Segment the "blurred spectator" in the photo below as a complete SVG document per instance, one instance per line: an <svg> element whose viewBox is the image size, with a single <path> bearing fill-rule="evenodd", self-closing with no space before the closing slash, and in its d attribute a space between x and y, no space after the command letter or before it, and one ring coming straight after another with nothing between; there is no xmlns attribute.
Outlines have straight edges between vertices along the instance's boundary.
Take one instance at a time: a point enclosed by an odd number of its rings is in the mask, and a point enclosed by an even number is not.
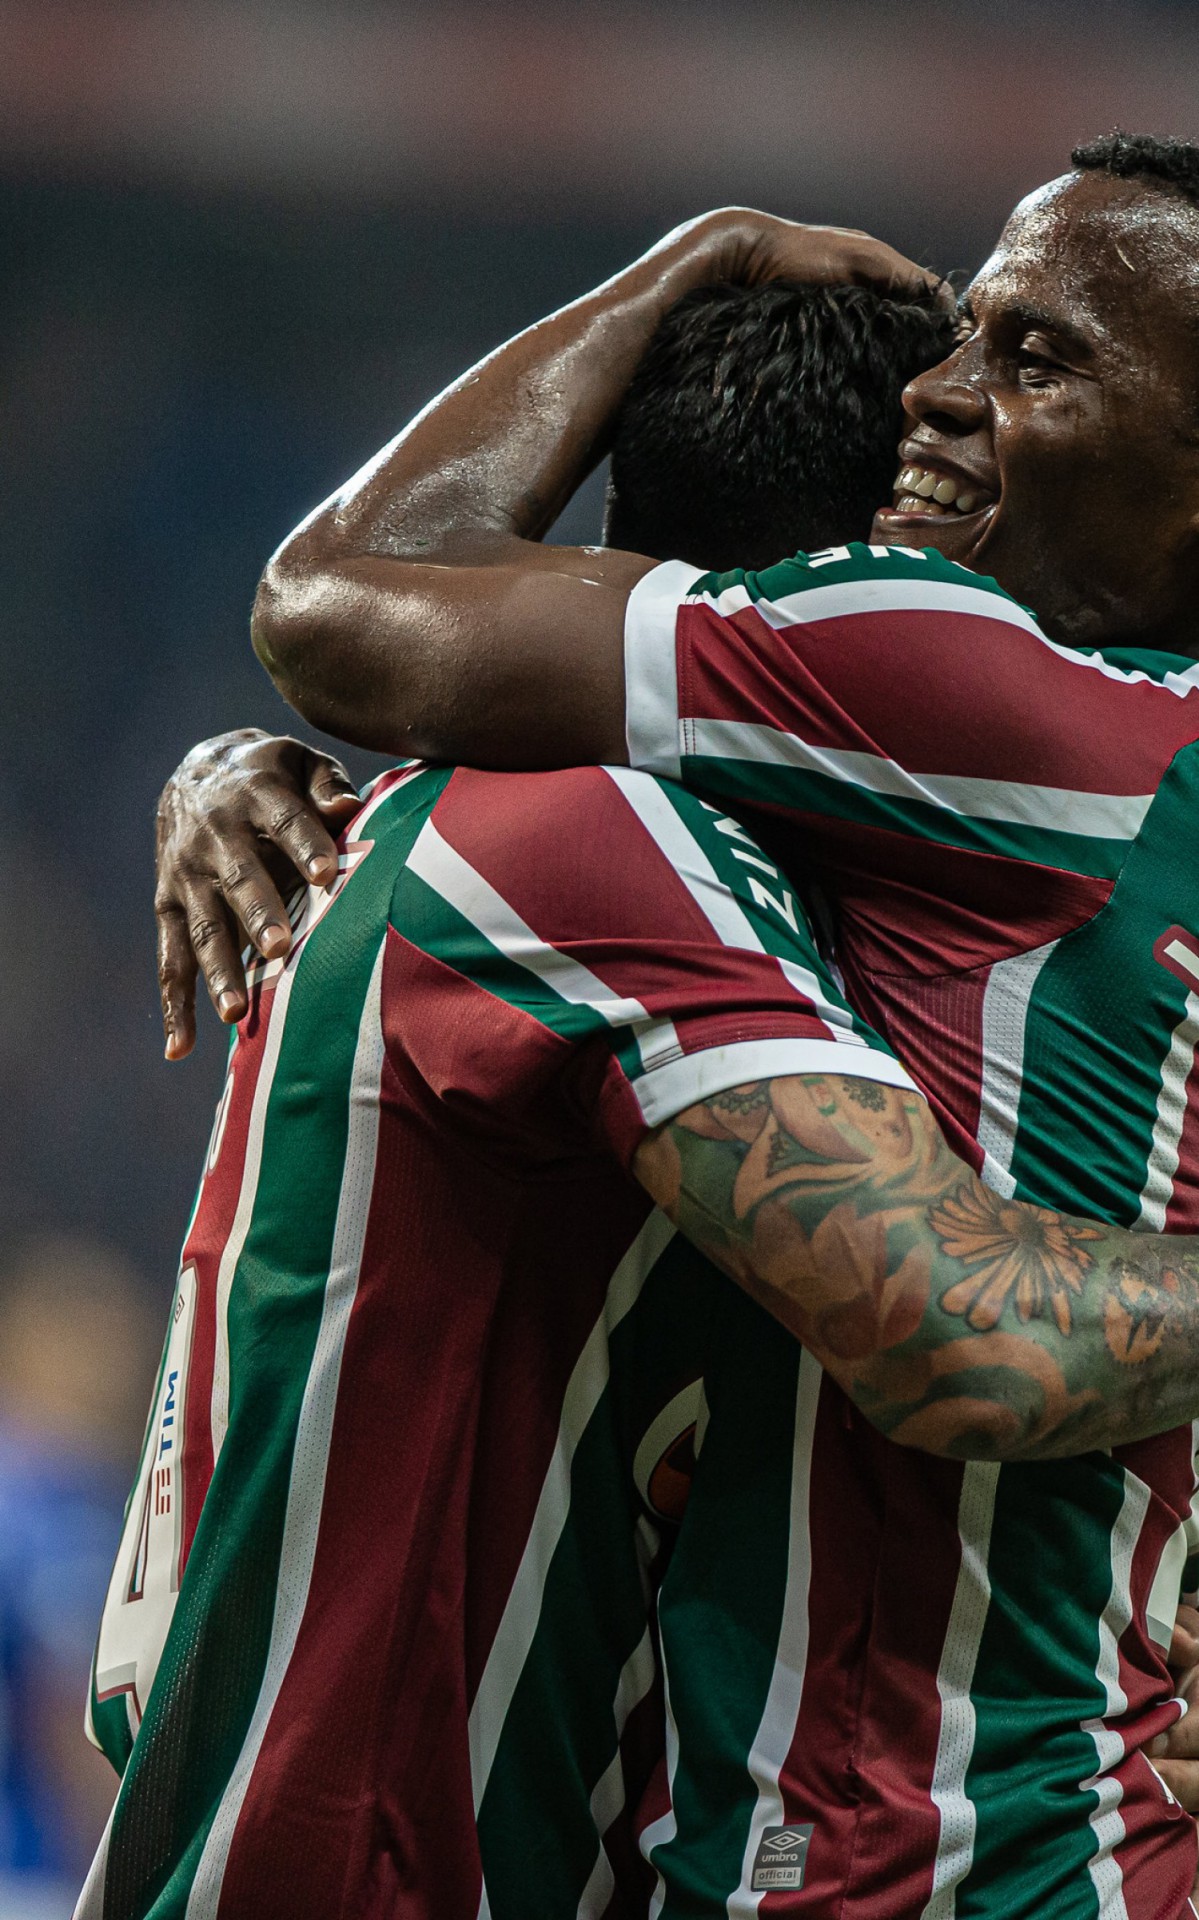
<svg viewBox="0 0 1199 1920"><path fill-rule="evenodd" d="M146 1288L122 1259L94 1240L46 1237L26 1245L0 1277L0 1920L52 1920L69 1914L115 1793L115 1776L83 1736L83 1714L91 1651L152 1386L158 1331Z"/></svg>

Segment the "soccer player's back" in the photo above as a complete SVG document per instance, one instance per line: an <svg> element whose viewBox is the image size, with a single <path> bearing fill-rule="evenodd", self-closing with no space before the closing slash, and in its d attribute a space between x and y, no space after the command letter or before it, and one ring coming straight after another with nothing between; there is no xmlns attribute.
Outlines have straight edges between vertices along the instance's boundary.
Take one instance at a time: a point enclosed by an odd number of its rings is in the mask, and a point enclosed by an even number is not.
<svg viewBox="0 0 1199 1920"><path fill-rule="evenodd" d="M642 776L592 770L527 778L414 768L383 777L345 837L338 883L298 897L292 954L260 970L235 1044L182 1264L154 1411L99 1637L91 1714L95 1735L125 1774L112 1824L79 1910L89 1920L214 1914L474 1916L643 1910L650 1888L626 1819L662 1749L650 1607L701 1412L699 1374L733 1290L678 1238L624 1169L645 1129L754 1067L785 1074L845 1054L847 1071L905 1079L820 992L803 940L752 892L753 874L711 810Z"/></svg>

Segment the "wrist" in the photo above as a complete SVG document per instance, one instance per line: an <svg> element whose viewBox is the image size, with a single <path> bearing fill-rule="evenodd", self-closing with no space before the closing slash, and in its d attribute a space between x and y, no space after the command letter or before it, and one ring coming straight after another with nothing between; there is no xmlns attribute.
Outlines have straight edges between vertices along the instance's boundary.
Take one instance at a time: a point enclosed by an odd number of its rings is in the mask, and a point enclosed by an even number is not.
<svg viewBox="0 0 1199 1920"><path fill-rule="evenodd" d="M632 272L649 267L655 271L664 307L697 288L746 278L769 217L741 207L724 207L696 216L672 230L635 264Z"/></svg>

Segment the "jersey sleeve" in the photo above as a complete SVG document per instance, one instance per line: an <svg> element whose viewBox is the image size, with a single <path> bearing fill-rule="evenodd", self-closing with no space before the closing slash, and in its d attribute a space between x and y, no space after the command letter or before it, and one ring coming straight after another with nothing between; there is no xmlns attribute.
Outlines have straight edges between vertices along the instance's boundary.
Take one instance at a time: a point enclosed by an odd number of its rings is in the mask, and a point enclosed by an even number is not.
<svg viewBox="0 0 1199 1920"><path fill-rule="evenodd" d="M692 568L671 562L646 575L631 595L626 626L627 733L631 765L676 778L711 799L801 820L816 859L922 882L941 849L950 858L955 892L985 886L983 863L1009 894L1012 862L1049 877L1094 907L1110 888L1174 754L1199 734L1199 669L1153 677L1050 642L1029 614L990 580L948 562L934 551L855 546L797 558L764 572L695 577Z"/></svg>
<svg viewBox="0 0 1199 1920"><path fill-rule="evenodd" d="M554 774L456 773L411 848L395 889L390 926L408 965L387 995L397 1044L443 1100L481 1121L501 1113L521 1144L567 1097L626 1162L644 1135L699 1100L738 1084L775 1075L830 1072L904 1087L913 1084L896 1057L849 1007L819 955L795 890L737 821L680 788L625 769L584 769Z"/></svg>

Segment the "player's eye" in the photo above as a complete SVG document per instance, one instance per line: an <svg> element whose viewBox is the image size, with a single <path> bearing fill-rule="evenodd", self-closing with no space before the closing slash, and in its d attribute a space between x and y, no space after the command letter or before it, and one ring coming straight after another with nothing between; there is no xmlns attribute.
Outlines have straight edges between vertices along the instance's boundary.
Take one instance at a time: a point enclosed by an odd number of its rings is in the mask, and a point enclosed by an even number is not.
<svg viewBox="0 0 1199 1920"><path fill-rule="evenodd" d="M1062 371L1061 362L1042 341L1027 339L1021 343L1016 355L1016 363L1022 381L1029 385L1045 385L1053 381Z"/></svg>

